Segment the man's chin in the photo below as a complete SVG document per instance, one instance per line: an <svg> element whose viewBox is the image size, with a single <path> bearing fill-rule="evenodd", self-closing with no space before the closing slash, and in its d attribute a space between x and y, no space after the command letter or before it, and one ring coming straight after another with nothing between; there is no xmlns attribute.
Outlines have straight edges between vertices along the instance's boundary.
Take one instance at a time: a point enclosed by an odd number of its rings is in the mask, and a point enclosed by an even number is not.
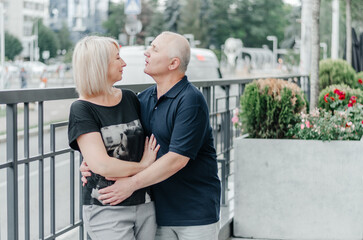
<svg viewBox="0 0 363 240"><path fill-rule="evenodd" d="M151 76L146 69L144 69L144 73L150 76Z"/></svg>

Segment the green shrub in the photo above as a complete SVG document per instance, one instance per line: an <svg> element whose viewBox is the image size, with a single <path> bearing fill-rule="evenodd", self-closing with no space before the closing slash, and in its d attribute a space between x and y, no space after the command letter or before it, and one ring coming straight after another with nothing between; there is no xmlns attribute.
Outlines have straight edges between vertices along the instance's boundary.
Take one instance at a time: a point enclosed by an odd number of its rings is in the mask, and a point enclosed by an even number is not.
<svg viewBox="0 0 363 240"><path fill-rule="evenodd" d="M355 81L356 79L356 84L357 88L361 89L362 91L363 89L363 71L358 73L357 73L356 77Z"/></svg>
<svg viewBox="0 0 363 240"><path fill-rule="evenodd" d="M286 138L287 131L300 120L298 116L300 112L306 110L306 101L300 88L295 84L279 79L259 79L261 80L256 80L246 86L245 91L240 100L241 106L241 111L239 114L239 118L241 122L242 130L244 133L248 133L251 138Z"/></svg>
<svg viewBox="0 0 363 240"><path fill-rule="evenodd" d="M335 140L360 140L363 135L363 104L355 103L350 107L348 107L338 110L333 114L331 111L315 109L312 113L307 114L303 113L300 114L301 121L289 130L289 134L292 138L299 139L328 140L326 141Z"/></svg>
<svg viewBox="0 0 363 240"><path fill-rule="evenodd" d="M355 87L356 83L355 84L356 73L354 69L344 60L340 59L335 60L329 59L324 59L326 60L321 60L319 64L319 89L321 90L329 86L329 85L338 84L345 84L351 87Z"/></svg>
<svg viewBox="0 0 363 240"><path fill-rule="evenodd" d="M318 107L322 108L326 110L334 111L335 110L341 106L347 106L352 96L355 96L357 102L363 104L363 91L359 89L353 89L348 86L344 84L341 84L337 85L333 85L329 86L321 91L319 95L318 106ZM344 98L343 96L339 98L340 95L338 94L336 90L338 90L341 92L345 93L345 94ZM326 97L324 97L328 94L330 94ZM331 99L333 98L334 100Z"/></svg>

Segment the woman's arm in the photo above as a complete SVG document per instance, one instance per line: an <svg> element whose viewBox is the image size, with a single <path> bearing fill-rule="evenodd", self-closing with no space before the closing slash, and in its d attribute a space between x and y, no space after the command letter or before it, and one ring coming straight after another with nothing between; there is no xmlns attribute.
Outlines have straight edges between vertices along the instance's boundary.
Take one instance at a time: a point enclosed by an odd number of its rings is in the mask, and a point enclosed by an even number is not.
<svg viewBox="0 0 363 240"><path fill-rule="evenodd" d="M108 155L106 150L100 133L96 132L92 132L90 133L82 134L77 138L77 142L84 159L88 166L91 171L105 177L125 177L132 176L141 171L147 167L155 161L157 153L160 147L158 144L156 147L156 140L154 136L151 136L150 140L146 139L145 143L144 154L142 160L138 162L123 161Z"/></svg>

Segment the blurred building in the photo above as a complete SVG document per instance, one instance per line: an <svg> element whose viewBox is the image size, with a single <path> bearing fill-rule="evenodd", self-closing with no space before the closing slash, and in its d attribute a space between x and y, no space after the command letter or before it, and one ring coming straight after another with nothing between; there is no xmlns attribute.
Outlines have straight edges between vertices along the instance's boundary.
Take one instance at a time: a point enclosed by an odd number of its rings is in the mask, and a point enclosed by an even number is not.
<svg viewBox="0 0 363 240"><path fill-rule="evenodd" d="M66 24L69 29L71 33L72 40L75 42L77 41L85 34L96 32L99 33L106 33L102 26L102 23L107 20L108 16L109 4L109 0L49 0L50 26L53 30L57 31L61 28L63 24Z"/></svg>
<svg viewBox="0 0 363 240"><path fill-rule="evenodd" d="M27 58L31 60L37 60L39 57L38 40L36 24L40 18L46 26L49 18L48 5L50 0L1 0L4 5L4 22L5 30L11 34L17 37L22 43L24 49L20 57Z"/></svg>
<svg viewBox="0 0 363 240"><path fill-rule="evenodd" d="M65 24L71 33L72 40L76 43L83 35L95 32L100 33L106 33L101 24L108 18L109 0L0 0L4 5L4 20L5 30L16 37L22 42L23 50L21 57L32 61L39 59L38 36L37 21L42 20L43 24L51 28L52 30L57 31Z"/></svg>

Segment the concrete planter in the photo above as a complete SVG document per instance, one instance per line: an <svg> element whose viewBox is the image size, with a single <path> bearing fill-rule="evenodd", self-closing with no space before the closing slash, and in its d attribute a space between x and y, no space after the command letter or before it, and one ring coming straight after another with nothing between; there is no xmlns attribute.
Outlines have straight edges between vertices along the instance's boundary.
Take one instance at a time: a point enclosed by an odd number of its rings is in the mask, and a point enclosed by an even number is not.
<svg viewBox="0 0 363 240"><path fill-rule="evenodd" d="M327 142L308 140L249 139L240 138L235 140L235 199L234 236L238 237L272 239L320 239L324 240L339 239L346 240L363 238L363 141L335 141Z"/></svg>

